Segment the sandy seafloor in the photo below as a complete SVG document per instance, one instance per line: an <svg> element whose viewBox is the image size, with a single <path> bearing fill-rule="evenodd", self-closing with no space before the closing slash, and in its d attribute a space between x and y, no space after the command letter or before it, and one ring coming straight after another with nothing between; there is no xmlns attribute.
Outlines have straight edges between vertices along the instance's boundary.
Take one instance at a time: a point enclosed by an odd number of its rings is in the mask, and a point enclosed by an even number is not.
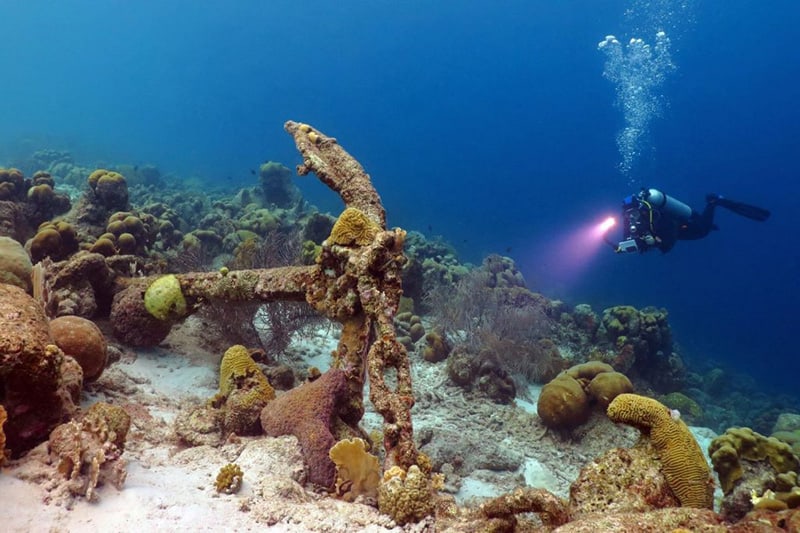
<svg viewBox="0 0 800 533"><path fill-rule="evenodd" d="M302 487L302 461L295 437L252 437L231 439L220 448L179 446L171 426L181 406L200 403L213 396L217 388L218 365L222 354L209 352L198 343L191 317L157 349L134 351L123 349L120 359L109 366L99 380L85 388L82 404L85 408L100 399L123 406L133 417L126 444L127 478L122 491L107 483L99 487L95 503L69 494L49 463L45 442L21 459L7 462L0 477L0 495L4 510L0 518L0 532L132 531L299 531L357 532L430 530L428 522L400 527L366 503L346 503ZM613 425L600 413L569 436L548 433L534 414L538 387L531 387L526 398L507 406L473 398L448 383L444 363L430 364L411 352L416 404L413 417L416 439L446 475L445 491L454 495L459 503L468 505L523 485L543 487L565 498L581 467L610 448L633 445L639 435L634 429ZM336 333L326 328L309 337L294 342L284 355L295 363L313 365L324 370L337 341ZM212 485L220 467L234 461L245 471L242 488L236 495L218 494ZM363 424L366 430L379 429L382 421L368 402ZM714 433L697 428L703 450Z"/></svg>

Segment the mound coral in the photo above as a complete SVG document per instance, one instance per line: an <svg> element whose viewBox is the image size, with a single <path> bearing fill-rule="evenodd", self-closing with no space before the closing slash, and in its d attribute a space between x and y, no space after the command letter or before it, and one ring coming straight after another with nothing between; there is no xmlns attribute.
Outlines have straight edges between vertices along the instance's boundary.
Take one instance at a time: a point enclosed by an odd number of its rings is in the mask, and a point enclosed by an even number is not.
<svg viewBox="0 0 800 533"><path fill-rule="evenodd" d="M20 243L15 240L8 237L0 236L0 283L8 283L19 287L30 293L32 289L31 282L31 273L32 265L29 256Z"/></svg>
<svg viewBox="0 0 800 533"><path fill-rule="evenodd" d="M592 405L597 404L604 408L618 395L634 390L631 382L625 375L615 371L610 365L599 361L591 361L568 368L543 387L537 403L537 411L543 423L549 428L569 429L585 423L590 415Z"/></svg>
<svg viewBox="0 0 800 533"><path fill-rule="evenodd" d="M88 176L88 184L101 205L108 210L122 210L127 208L128 200L128 194L127 183L124 177L117 172L111 171L104 169L97 169Z"/></svg>
<svg viewBox="0 0 800 533"><path fill-rule="evenodd" d="M99 377L104 369L107 361L107 341L96 324L89 320L78 316L61 316L50 321L50 328L55 344L66 354L74 358L82 368L85 381L93 381Z"/></svg>
<svg viewBox="0 0 800 533"><path fill-rule="evenodd" d="M21 199L25 191L24 178L23 174L19 169L13 168L0 168L0 200L10 200Z"/></svg>
<svg viewBox="0 0 800 533"><path fill-rule="evenodd" d="M589 416L589 398L581 385L577 380L566 374L561 374L543 387L537 403L537 412L543 423L549 428L572 428L585 423Z"/></svg>
<svg viewBox="0 0 800 533"><path fill-rule="evenodd" d="M686 425L674 412L656 400L635 394L624 393L618 396L608 405L607 414L612 421L630 425L638 429L649 438L660 457L665 478L683 506L710 509L713 503L714 482L703 452Z"/></svg>
<svg viewBox="0 0 800 533"><path fill-rule="evenodd" d="M292 181L292 171L280 163L269 161L259 166L259 178L266 203L273 204L280 208L291 208L301 197L299 190Z"/></svg>
<svg viewBox="0 0 800 533"><path fill-rule="evenodd" d="M49 257L56 261L62 260L79 250L79 245L76 232L72 225L64 221L58 221L56 222L47 222L42 224L35 235L30 242L30 252L33 263L38 262L47 257Z"/></svg>

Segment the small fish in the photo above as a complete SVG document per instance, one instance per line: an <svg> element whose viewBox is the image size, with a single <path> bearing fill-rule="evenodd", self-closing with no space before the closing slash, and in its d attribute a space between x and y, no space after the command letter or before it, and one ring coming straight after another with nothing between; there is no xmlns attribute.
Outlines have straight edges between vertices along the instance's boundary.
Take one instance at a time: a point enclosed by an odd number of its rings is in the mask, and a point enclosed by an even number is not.
<svg viewBox="0 0 800 533"><path fill-rule="evenodd" d="M432 231L432 225L430 224L428 224L427 228L429 233L433 232Z"/></svg>
<svg viewBox="0 0 800 533"><path fill-rule="evenodd" d="M250 172L252 175L256 175L256 171L254 169L250 169Z"/></svg>

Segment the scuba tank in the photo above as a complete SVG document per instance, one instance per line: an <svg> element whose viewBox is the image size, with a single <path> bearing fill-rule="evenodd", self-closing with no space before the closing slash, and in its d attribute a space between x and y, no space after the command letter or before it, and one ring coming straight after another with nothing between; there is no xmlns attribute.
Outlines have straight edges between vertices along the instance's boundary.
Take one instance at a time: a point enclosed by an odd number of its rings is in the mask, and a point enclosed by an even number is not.
<svg viewBox="0 0 800 533"><path fill-rule="evenodd" d="M692 209L687 205L682 202L671 197L656 189L647 189L646 191L644 188L640 194L641 199L649 203L654 207L665 213L666 213L679 220L685 221L689 219L692 213Z"/></svg>

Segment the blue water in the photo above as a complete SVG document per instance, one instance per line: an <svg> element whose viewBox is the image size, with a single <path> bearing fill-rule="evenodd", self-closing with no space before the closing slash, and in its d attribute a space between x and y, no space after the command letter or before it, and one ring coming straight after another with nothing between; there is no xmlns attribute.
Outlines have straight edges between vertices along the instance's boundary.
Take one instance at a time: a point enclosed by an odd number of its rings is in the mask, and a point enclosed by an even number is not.
<svg viewBox="0 0 800 533"><path fill-rule="evenodd" d="M308 122L339 140L370 172L389 212L390 224L442 236L457 246L462 260L477 261L493 251L514 257L533 289L572 303L589 302L597 309L620 303L666 307L682 354L699 361L713 361L751 371L768 389L796 393L800 379L800 356L796 334L800 301L796 220L800 172L800 117L796 29L800 23L800 4L794 0L702 2L542 1L275 1L54 1L2 2L0 158L34 145L71 149L77 160L148 163L179 176L198 176L212 183L254 185L250 170L267 158L294 165L299 157L281 125L288 119ZM643 185L658 187L699 209L708 191L771 208L774 217L762 225L718 209L720 231L698 242L682 242L668 255L616 256L603 247L577 261L563 246L577 229L617 210L621 198ZM656 104L629 172L621 173L617 137L626 125L614 82L603 76L606 57L596 46L610 33L624 45L633 36L650 41L660 23L670 39L670 58L675 67L651 91ZM322 208L337 212L341 203L315 181L301 180L305 196Z"/></svg>

